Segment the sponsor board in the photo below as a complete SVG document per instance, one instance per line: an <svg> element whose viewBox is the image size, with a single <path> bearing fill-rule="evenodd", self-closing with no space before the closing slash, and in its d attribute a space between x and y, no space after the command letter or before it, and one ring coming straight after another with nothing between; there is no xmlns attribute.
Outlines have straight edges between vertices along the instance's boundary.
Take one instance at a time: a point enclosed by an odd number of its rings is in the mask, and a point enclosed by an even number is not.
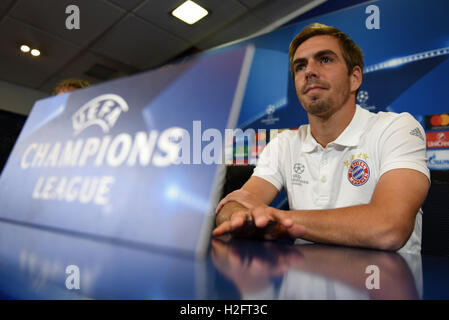
<svg viewBox="0 0 449 320"><path fill-rule="evenodd" d="M449 114L447 113L441 113L443 114L426 115L425 118L425 129L428 130L449 130Z"/></svg>
<svg viewBox="0 0 449 320"><path fill-rule="evenodd" d="M428 165L429 169L436 170L445 170L449 169L449 150L429 150L431 151L427 151Z"/></svg>
<svg viewBox="0 0 449 320"><path fill-rule="evenodd" d="M426 141L427 149L442 149L449 148L449 131L442 131L438 132L427 132L426 135Z"/></svg>

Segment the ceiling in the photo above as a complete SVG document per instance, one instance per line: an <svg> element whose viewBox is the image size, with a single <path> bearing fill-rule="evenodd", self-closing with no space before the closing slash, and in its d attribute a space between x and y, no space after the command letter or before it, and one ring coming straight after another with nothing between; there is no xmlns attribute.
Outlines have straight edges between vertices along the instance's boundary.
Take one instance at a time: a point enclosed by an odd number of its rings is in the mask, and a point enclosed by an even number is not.
<svg viewBox="0 0 449 320"><path fill-rule="evenodd" d="M170 15L171 11L185 0L0 0L0 79L12 83L46 92L51 93L58 82L67 78L80 78L96 83L157 67L177 58L259 33L270 31L327 0L194 0L209 11L209 15L194 25L188 25ZM65 13L68 5L77 5L80 11L80 29L67 30L66 21L70 14ZM24 42L33 48L37 48L42 52L40 57L36 58L20 52L19 48Z"/></svg>

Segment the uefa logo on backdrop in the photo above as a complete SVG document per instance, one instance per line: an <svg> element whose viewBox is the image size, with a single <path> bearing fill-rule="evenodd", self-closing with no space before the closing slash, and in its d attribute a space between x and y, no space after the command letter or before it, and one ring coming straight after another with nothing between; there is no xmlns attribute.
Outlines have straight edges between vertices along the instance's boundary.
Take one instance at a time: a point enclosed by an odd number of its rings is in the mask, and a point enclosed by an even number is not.
<svg viewBox="0 0 449 320"><path fill-rule="evenodd" d="M269 115L273 115L273 113L274 113L276 109L275 110L275 106L271 105L269 105L266 109L266 114Z"/></svg>
<svg viewBox="0 0 449 320"><path fill-rule="evenodd" d="M360 90L358 93L356 98L361 107L368 110L375 110L376 108L376 106L369 106L367 102L369 98L369 94L368 91L364 90Z"/></svg>
<svg viewBox="0 0 449 320"><path fill-rule="evenodd" d="M274 124L279 121L279 118L273 116L276 110L276 107L273 105L268 105L265 112L266 112L267 117L261 120L261 122L265 125L270 125Z"/></svg>
<svg viewBox="0 0 449 320"><path fill-rule="evenodd" d="M361 104L366 104L367 100L369 99L369 95L368 91L362 90L360 90L357 96L357 101Z"/></svg>
<svg viewBox="0 0 449 320"><path fill-rule="evenodd" d="M123 98L115 94L104 94L89 101L80 108L72 117L72 123L75 136L88 127L95 125L98 125L104 133L107 133L115 124L122 112L125 112L129 110L129 106Z"/></svg>

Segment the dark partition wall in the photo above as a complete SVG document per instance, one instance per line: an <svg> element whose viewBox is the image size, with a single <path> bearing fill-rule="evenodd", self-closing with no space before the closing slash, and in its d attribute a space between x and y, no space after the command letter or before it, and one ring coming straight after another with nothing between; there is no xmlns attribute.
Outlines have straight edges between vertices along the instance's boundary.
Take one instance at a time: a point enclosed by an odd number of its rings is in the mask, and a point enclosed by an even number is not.
<svg viewBox="0 0 449 320"><path fill-rule="evenodd" d="M21 130L24 124L27 117L23 115L18 114L1 110L0 111L0 174L4 166Z"/></svg>

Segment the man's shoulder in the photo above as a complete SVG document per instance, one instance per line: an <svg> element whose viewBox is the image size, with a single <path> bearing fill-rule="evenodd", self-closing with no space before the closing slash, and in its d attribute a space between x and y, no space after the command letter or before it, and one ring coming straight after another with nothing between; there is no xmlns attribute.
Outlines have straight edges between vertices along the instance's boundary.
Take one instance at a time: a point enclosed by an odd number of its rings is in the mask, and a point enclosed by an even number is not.
<svg viewBox="0 0 449 320"><path fill-rule="evenodd" d="M369 112L372 120L370 121L372 125L371 127L375 132L379 132L379 130L386 129L391 127L395 127L400 126L398 127L409 126L416 126L420 124L410 113L406 112L397 113L397 112L386 111L386 112L382 111L375 113Z"/></svg>
<svg viewBox="0 0 449 320"><path fill-rule="evenodd" d="M417 137L416 143L425 143L425 132L422 126L410 113L406 112L396 113L398 112L380 112L376 113L370 113L371 117L367 123L367 125L362 135L364 137L363 141L368 144L375 145L386 143L401 144L410 139L415 140L413 137Z"/></svg>

